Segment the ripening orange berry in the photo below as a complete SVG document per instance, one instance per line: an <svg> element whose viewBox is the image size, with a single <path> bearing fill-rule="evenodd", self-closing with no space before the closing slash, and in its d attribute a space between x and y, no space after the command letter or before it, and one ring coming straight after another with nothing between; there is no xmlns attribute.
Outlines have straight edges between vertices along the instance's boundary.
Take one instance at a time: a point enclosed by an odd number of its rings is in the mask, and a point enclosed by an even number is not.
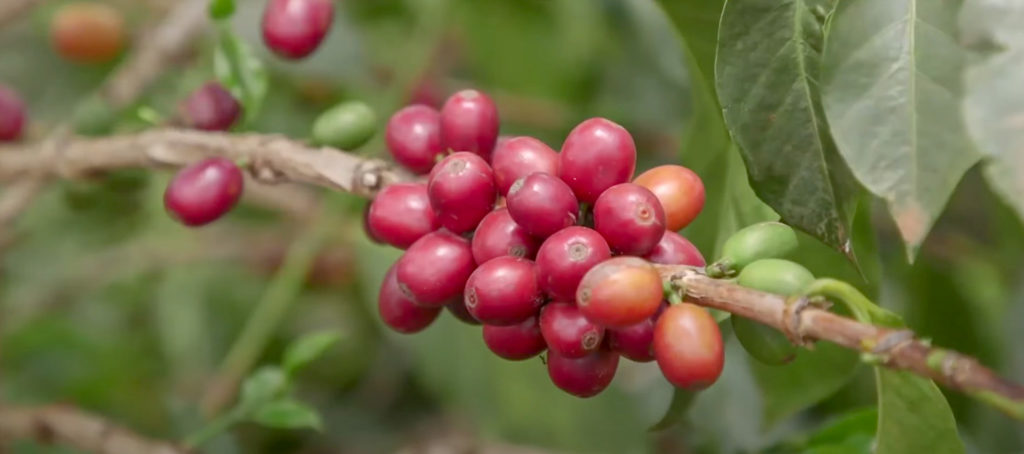
<svg viewBox="0 0 1024 454"><path fill-rule="evenodd" d="M125 39L125 25L123 15L111 5L95 2L69 3L59 9L53 17L50 26L51 41L56 52L65 59L78 63L92 64L109 62L118 56L124 47Z"/></svg>

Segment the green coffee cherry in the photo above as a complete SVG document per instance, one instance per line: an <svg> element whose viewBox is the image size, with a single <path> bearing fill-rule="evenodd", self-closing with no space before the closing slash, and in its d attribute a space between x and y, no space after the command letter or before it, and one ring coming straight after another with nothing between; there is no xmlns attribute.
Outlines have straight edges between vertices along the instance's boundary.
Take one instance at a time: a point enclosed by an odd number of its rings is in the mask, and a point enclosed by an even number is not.
<svg viewBox="0 0 1024 454"><path fill-rule="evenodd" d="M312 135L314 142L323 145L327 145L348 150L354 149L366 143L376 132L376 116L371 108L364 103L357 101L349 101L337 105L323 112L313 124Z"/></svg>
<svg viewBox="0 0 1024 454"><path fill-rule="evenodd" d="M715 277L730 276L741 270L747 265L759 259L784 257L797 248L798 244L796 235L792 228L779 222L763 222L748 226L736 232L724 243L721 258L707 267L708 276Z"/></svg>
<svg viewBox="0 0 1024 454"><path fill-rule="evenodd" d="M761 259L747 265L737 278L737 283L744 287L786 296L798 295L814 280L814 276L804 267L791 261L779 259ZM779 365L787 363L796 357L797 347L790 342L783 333L753 320L733 315L731 321L734 332L744 349L756 360L769 365Z"/></svg>

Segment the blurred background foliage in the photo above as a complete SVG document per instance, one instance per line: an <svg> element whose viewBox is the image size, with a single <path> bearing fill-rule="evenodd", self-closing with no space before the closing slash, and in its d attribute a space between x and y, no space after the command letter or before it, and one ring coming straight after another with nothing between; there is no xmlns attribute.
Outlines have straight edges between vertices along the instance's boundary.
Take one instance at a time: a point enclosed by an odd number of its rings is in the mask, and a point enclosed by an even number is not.
<svg viewBox="0 0 1024 454"><path fill-rule="evenodd" d="M324 431L277 431L246 424L209 446L209 452L370 453L475 443L516 452L814 452L815 440L841 440L829 452L866 452L873 430L874 389L870 371L850 354L824 345L782 370L753 365L728 332L726 369L720 382L699 396L681 424L655 434L646 431L668 408L672 390L652 364L623 363L610 390L587 401L565 395L549 383L540 359L514 364L491 355L480 340L480 330L445 315L422 335L402 336L387 332L376 317L375 298L380 279L399 251L367 242L361 228L362 201L336 194L322 211L287 198L290 211L255 196L217 225L193 231L178 226L162 212L162 189L170 175L128 172L52 186L13 228L16 240L0 261L0 398L9 403L70 402L111 417L155 437L178 439L202 425L201 399L222 358L269 285L289 277L278 273L291 244L329 225L329 234L316 238L317 257L299 265L293 304L260 362L275 362L288 341L314 329L337 329L343 340L301 376L297 393L324 415ZM702 147L716 132L686 129L702 106L690 86L694 75L675 24L653 0L347 0L338 2L335 23L322 48L299 64L277 60L260 43L258 23L263 0L241 0L232 26L266 60L272 81L263 111L246 129L305 138L317 113L341 100L362 100L378 110L381 131L390 112L411 101L437 104L457 89L474 86L493 94L502 115L503 135L531 134L557 148L568 131L583 118L602 115L625 125L637 139L641 169L669 161L693 167L704 179L709 197L703 216L684 232L711 259L723 238L740 226L775 215L753 196L736 151ZM1011 377L1024 380L1024 278L1024 230L1012 211L988 190L977 168L969 171L913 264L908 264L896 229L877 202L863 200L855 222L860 271L832 250L806 237L799 257L817 275L845 278L905 317L910 327L939 344L967 352ZM47 23L61 1L48 1L19 23L0 30L0 81L17 89L28 102L33 139L67 118L69 107L89 96L114 66L84 67L61 61L48 44ZM1024 430L992 410L951 392L948 397L970 453L1024 452ZM170 116L180 98L211 77L212 34L182 66L166 74L138 105ZM176 2L169 0L110 0L124 12L134 33L140 33ZM118 123L119 131L145 127L132 108ZM383 156L383 137L380 133L361 152ZM52 453L68 451L25 444L13 452Z"/></svg>

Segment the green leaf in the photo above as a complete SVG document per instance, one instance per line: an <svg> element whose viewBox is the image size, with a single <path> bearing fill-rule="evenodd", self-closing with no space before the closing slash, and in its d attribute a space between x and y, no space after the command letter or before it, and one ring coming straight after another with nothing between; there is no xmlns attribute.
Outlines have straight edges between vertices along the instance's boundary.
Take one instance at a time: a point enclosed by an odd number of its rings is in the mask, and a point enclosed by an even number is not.
<svg viewBox="0 0 1024 454"><path fill-rule="evenodd" d="M235 13L235 4L234 0L210 0L208 7L208 14L211 19L218 20L223 20L228 19Z"/></svg>
<svg viewBox="0 0 1024 454"><path fill-rule="evenodd" d="M832 20L823 65L823 102L833 136L841 154L858 180L874 194L885 199L907 247L908 257L912 258L964 173L978 158L967 137L961 110L964 57L955 34L960 0L851 0L841 2Z"/></svg>
<svg viewBox="0 0 1024 454"><path fill-rule="evenodd" d="M288 429L309 428L322 431L323 424L320 416L316 410L303 402L287 398L269 401L256 409L252 416L252 420L262 425L273 428Z"/></svg>
<svg viewBox="0 0 1024 454"><path fill-rule="evenodd" d="M968 128L979 148L987 157L984 173L992 189L1024 219L1024 158L1024 130L1021 126L1021 119L1024 114L1024 86L1020 85L1024 77L1024 31L1019 27L1024 19L1024 3L987 0L975 0L964 11L968 40L1003 50L971 67L967 74L965 113Z"/></svg>
<svg viewBox="0 0 1024 454"><path fill-rule="evenodd" d="M267 366L259 369L249 376L242 385L240 406L251 408L257 408L264 403L269 401L279 396L287 389L288 383L288 377L281 368Z"/></svg>
<svg viewBox="0 0 1024 454"><path fill-rule="evenodd" d="M754 189L759 197L779 213L783 222L804 231L853 258L850 237L852 214L859 188L842 161L828 132L818 92L820 53L823 43L822 24L826 15L834 8L835 0L728 0L722 15L715 74L717 87L726 123L741 151Z"/></svg>
<svg viewBox="0 0 1024 454"><path fill-rule="evenodd" d="M233 33L229 27L223 25L219 30L219 40L214 56L214 72L218 81L228 89L239 101L243 108L244 119L246 123L252 120L259 112L268 90L268 73L263 63L246 43Z"/></svg>
<svg viewBox="0 0 1024 454"><path fill-rule="evenodd" d="M329 348L340 340L341 336L337 331L324 331L306 335L296 340L289 346L284 355L282 366L286 374L294 374L297 370L323 355Z"/></svg>
<svg viewBox="0 0 1024 454"><path fill-rule="evenodd" d="M809 407L832 395L846 384L852 377L859 363L859 359L856 353L830 343L819 342L813 350L801 350L792 362L783 366L768 366L749 358L749 363L764 399L764 418L766 426L771 426L783 419Z"/></svg>
<svg viewBox="0 0 1024 454"><path fill-rule="evenodd" d="M852 445L862 446L865 439L869 446L874 439L876 423L878 416L878 410L874 406L845 414L820 428L808 438L807 443L809 447L821 446ZM857 452L870 453L870 449Z"/></svg>
<svg viewBox="0 0 1024 454"><path fill-rule="evenodd" d="M907 372L876 367L876 377L879 410L876 454L918 453L941 454L956 454L965 452L964 446L958 435L956 424L951 410L940 390L932 381Z"/></svg>

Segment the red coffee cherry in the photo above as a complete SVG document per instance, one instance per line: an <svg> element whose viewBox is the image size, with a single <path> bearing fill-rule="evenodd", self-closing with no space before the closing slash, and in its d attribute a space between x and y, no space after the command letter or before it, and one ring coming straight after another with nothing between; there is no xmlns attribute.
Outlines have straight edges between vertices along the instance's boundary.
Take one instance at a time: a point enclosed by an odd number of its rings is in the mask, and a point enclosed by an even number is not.
<svg viewBox="0 0 1024 454"><path fill-rule="evenodd" d="M464 300L461 294L444 306L454 317L463 322L470 325L479 325L481 324L479 320L475 319L465 306Z"/></svg>
<svg viewBox="0 0 1024 454"><path fill-rule="evenodd" d="M543 242L537 254L536 261L542 289L552 298L559 301L574 301L578 284L589 269L611 257L611 252L604 238L594 230L584 227L572 226L556 233Z"/></svg>
<svg viewBox="0 0 1024 454"><path fill-rule="evenodd" d="M228 131L241 115L241 106L231 93L217 82L208 82L188 96L179 106L179 114L186 125L196 129L212 131Z"/></svg>
<svg viewBox="0 0 1024 454"><path fill-rule="evenodd" d="M705 190L702 181L698 175L686 167L675 165L663 165L651 169L643 173L635 179L634 183L648 188L660 201L664 209L666 216L667 229L673 231L682 229L695 219L702 209L705 201Z"/></svg>
<svg viewBox="0 0 1024 454"><path fill-rule="evenodd" d="M530 317L516 325L502 326L484 325L482 331L484 341L488 348L500 357L510 360L524 360L535 356L544 351L547 347L541 334L538 324L537 317Z"/></svg>
<svg viewBox="0 0 1024 454"><path fill-rule="evenodd" d="M381 318L388 327L400 333L413 333L421 331L431 324L438 316L441 309L437 307L426 307L417 305L403 294L400 289L396 277L396 266L392 266L386 274L378 295L378 311Z"/></svg>
<svg viewBox="0 0 1024 454"><path fill-rule="evenodd" d="M374 238L402 249L407 248L417 240L440 227L429 201L426 183L396 183L384 187L375 197L370 206L367 218L368 228Z"/></svg>
<svg viewBox="0 0 1024 454"><path fill-rule="evenodd" d="M219 218L233 208L242 194L244 180L241 170L230 159L215 157L195 163L180 170L169 183L165 191L164 198L165 208L173 218L187 226L199 226L207 224Z"/></svg>
<svg viewBox="0 0 1024 454"><path fill-rule="evenodd" d="M607 189L597 200L593 209L595 228L607 241L612 250L627 255L641 256L650 252L664 235L665 229L665 215L660 203L653 193L641 186L629 183L623 183Z"/></svg>
<svg viewBox="0 0 1024 454"><path fill-rule="evenodd" d="M470 152L478 155L488 160L498 138L499 124L498 111L493 101L484 93L476 90L462 90L449 97L442 108L440 122L442 142L445 149L455 152Z"/></svg>
<svg viewBox="0 0 1024 454"><path fill-rule="evenodd" d="M96 2L80 2L67 4L59 8L53 17L50 26L51 41L57 53L62 57L72 62L88 64L105 63L111 61L120 54L125 42L125 27L123 15L115 8L107 4Z"/></svg>
<svg viewBox="0 0 1024 454"><path fill-rule="evenodd" d="M632 137L625 128L609 120L602 118L591 118L577 125L568 135L559 154L559 175L571 188L580 202L594 203L605 190L617 184L629 182L635 170L636 160L636 149Z"/></svg>
<svg viewBox="0 0 1024 454"><path fill-rule="evenodd" d="M566 303L550 303L542 308L540 318L540 330L549 349L565 357L572 358L580 358L596 351L600 348L605 332L604 328L589 321L583 315L574 305Z"/></svg>
<svg viewBox="0 0 1024 454"><path fill-rule="evenodd" d="M667 305L663 303L655 315L639 323L622 328L607 330L606 335L609 347L623 356L637 362L649 362L654 360L653 341L656 321Z"/></svg>
<svg viewBox="0 0 1024 454"><path fill-rule="evenodd" d="M21 136L25 120L25 105L18 95L12 90L6 86L0 85L0 142L5 141L13 141L18 140Z"/></svg>
<svg viewBox="0 0 1024 454"><path fill-rule="evenodd" d="M509 212L514 220L532 235L543 238L575 224L578 214L578 203L570 188L555 176L544 173L534 173L516 181L509 190L506 200Z"/></svg>
<svg viewBox="0 0 1024 454"><path fill-rule="evenodd" d="M663 285L657 270L642 258L623 256L610 259L596 266L586 273L579 285L577 292L576 302L581 312L591 321L610 328L624 328L649 318L657 312L663 298Z"/></svg>
<svg viewBox="0 0 1024 454"><path fill-rule="evenodd" d="M533 259L540 244L539 240L531 236L511 218L507 209L501 208L490 213L481 220L472 239L472 251L476 263L482 264L493 258L503 256L509 256Z"/></svg>
<svg viewBox="0 0 1024 454"><path fill-rule="evenodd" d="M334 9L332 0L268 0L262 19L262 34L264 42L269 49L282 58L291 59L301 59L313 53L325 37L333 21Z"/></svg>
<svg viewBox="0 0 1024 454"><path fill-rule="evenodd" d="M479 156L466 152L460 152L450 155L436 165L431 172L428 182L428 192L431 203L441 225L454 233L462 233L473 231L484 216L491 212L495 204L496 196L492 171L488 164Z"/></svg>
<svg viewBox="0 0 1024 454"><path fill-rule="evenodd" d="M702 307L687 303L682 303L671 306L664 311L656 323L653 343L656 361L664 376L675 386L686 389L697 390L706 388L713 384L721 374L724 364L724 351L722 337L718 325L710 313Z"/></svg>
<svg viewBox="0 0 1024 454"><path fill-rule="evenodd" d="M706 265L705 260L699 250L687 239L678 233L671 231L666 231L659 242L655 246L644 258L651 262L661 264L698 266L702 267Z"/></svg>
<svg viewBox="0 0 1024 454"><path fill-rule="evenodd" d="M549 350L547 357L547 368L549 376L554 384L559 388L568 393L581 398L593 397L601 392L611 383L617 369L619 358L617 353L605 350L600 350L580 358L568 358Z"/></svg>
<svg viewBox="0 0 1024 454"><path fill-rule="evenodd" d="M399 110L390 118L386 128L386 140L389 151L396 162L417 174L428 174L444 150L441 143L440 132L440 113L435 109L425 105L412 105Z"/></svg>
<svg viewBox="0 0 1024 454"><path fill-rule="evenodd" d="M464 298L466 307L475 318L488 325L506 326L519 323L535 314L544 300L543 295L538 285L536 266L532 261L515 257L506 256L495 258L479 266L471 275L465 285Z"/></svg>
<svg viewBox="0 0 1024 454"><path fill-rule="evenodd" d="M491 158L491 164L495 174L496 185L500 194L506 195L513 184L519 179L535 172L540 172L552 175L558 175L558 154L552 149L541 141L531 137L521 136L498 141Z"/></svg>
<svg viewBox="0 0 1024 454"><path fill-rule="evenodd" d="M412 244L397 262L397 280L404 294L420 305L437 307L445 305L461 294L468 278L475 268L468 240L444 230L429 233Z"/></svg>

